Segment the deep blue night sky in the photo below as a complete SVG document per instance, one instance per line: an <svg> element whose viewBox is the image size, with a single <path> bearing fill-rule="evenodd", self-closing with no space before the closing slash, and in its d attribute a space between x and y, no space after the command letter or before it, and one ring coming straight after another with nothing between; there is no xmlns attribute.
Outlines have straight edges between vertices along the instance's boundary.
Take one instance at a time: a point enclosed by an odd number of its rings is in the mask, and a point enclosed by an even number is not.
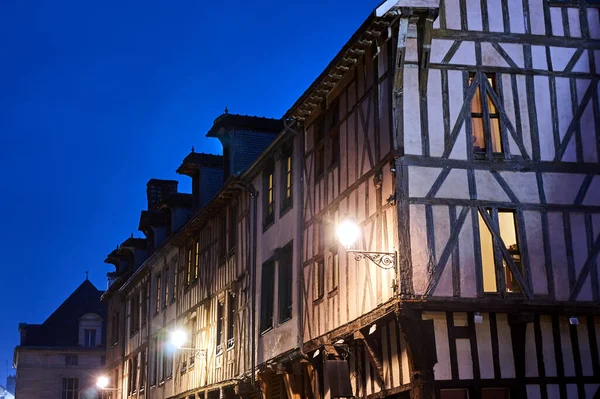
<svg viewBox="0 0 600 399"><path fill-rule="evenodd" d="M0 5L0 208L3 214L0 226L0 385L5 383L5 360L11 366L14 346L18 344L18 322L42 323L85 278L85 271L90 270L90 279L100 290L106 287L106 273L112 269L102 261L115 246L137 230L140 211L145 208L145 184L151 177L181 180L180 191L189 191L189 182L174 172L194 144L196 151L221 153L219 141L203 136L226 105L232 113L281 117L319 74L380 1L376 0L313 0L278 2L272 0L215 2L197 0L159 1L1 0Z"/></svg>

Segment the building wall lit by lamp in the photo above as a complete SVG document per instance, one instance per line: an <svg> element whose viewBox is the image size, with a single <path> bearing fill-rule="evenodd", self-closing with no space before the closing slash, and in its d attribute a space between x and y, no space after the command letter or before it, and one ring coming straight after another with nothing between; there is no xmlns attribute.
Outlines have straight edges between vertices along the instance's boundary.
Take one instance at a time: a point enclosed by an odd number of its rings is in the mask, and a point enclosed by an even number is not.
<svg viewBox="0 0 600 399"><path fill-rule="evenodd" d="M183 329L178 329L170 332L170 344L174 347L179 350L183 350L193 352L195 356L201 358L206 356L206 349L199 349L191 347L183 347L188 341L188 335Z"/></svg>
<svg viewBox="0 0 600 399"><path fill-rule="evenodd" d="M353 254L356 261L367 259L377 266L383 269L393 269L396 273L397 265L397 256L396 252L378 252L353 249L354 245L361 235L361 227L355 222L353 218L345 217L339 224L336 230L336 233L338 240L346 250L346 252ZM396 283L394 278L394 288Z"/></svg>

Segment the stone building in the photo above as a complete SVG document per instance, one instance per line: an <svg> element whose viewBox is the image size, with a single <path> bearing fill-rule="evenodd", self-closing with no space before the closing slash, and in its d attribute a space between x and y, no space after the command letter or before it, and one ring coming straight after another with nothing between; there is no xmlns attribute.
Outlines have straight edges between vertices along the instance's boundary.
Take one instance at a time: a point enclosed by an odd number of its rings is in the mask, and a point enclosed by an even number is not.
<svg viewBox="0 0 600 399"><path fill-rule="evenodd" d="M96 379L104 372L106 345L105 339L106 319L106 306L99 301L102 293L87 279L41 324L31 324L23 323L19 324L20 343L14 350L14 366L16 370L16 388L15 397L22 399L46 398L51 399L61 398L65 399L96 398Z"/></svg>

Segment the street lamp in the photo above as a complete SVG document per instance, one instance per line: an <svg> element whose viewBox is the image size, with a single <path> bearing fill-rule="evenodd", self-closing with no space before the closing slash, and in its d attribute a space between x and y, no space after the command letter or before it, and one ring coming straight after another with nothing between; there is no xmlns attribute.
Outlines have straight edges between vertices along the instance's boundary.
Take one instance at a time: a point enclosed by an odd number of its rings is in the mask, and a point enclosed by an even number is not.
<svg viewBox="0 0 600 399"><path fill-rule="evenodd" d="M178 329L170 332L170 343L176 348L180 350L189 351L193 352L196 357L202 357L206 356L206 350L202 349L198 349L191 347L184 347L185 343L189 340L186 332L182 329Z"/></svg>
<svg viewBox="0 0 600 399"><path fill-rule="evenodd" d="M97 381L96 384L97 387L104 390L105 389L106 389L109 383L109 381L108 377L104 376L100 376Z"/></svg>
<svg viewBox="0 0 600 399"><path fill-rule="evenodd" d="M337 228L336 232L339 241L346 250L346 252L353 254L356 261L363 259L367 259L382 269L392 269L396 270L397 262L397 256L396 252L376 252L353 249L351 249L360 236L361 228L351 217L345 217L340 223Z"/></svg>

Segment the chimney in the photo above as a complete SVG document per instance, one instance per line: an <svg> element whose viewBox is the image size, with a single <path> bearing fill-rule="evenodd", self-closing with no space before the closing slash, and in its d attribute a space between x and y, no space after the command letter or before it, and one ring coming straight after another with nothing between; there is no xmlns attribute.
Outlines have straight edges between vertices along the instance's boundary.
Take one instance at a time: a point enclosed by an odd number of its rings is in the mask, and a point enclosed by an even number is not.
<svg viewBox="0 0 600 399"><path fill-rule="evenodd" d="M147 184L147 192L148 210L155 210L158 203L176 193L178 188L178 182L174 180L151 179Z"/></svg>

